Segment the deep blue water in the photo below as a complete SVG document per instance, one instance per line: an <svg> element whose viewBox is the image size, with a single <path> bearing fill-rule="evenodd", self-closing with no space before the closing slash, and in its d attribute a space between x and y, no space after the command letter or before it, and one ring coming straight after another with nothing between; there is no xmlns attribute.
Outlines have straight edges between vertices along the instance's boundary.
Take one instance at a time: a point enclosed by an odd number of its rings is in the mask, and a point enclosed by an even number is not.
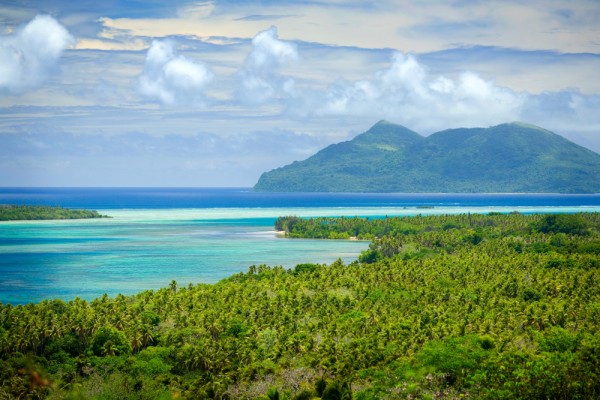
<svg viewBox="0 0 600 400"><path fill-rule="evenodd" d="M349 263L369 244L365 242L310 240L293 240L277 237L272 230L275 219L282 215L315 216L361 215L370 216L432 214L475 212L557 212L600 211L600 195L419 194L255 193L247 189L218 189L0 188L0 204L58 205L67 207L96 209L113 218L88 220L0 222L0 302L17 304L57 297L68 300L78 296L88 300L106 293L112 296L118 293L130 294L166 286L173 278L181 284L206 282L211 283L248 269L252 264L282 265L288 268L303 262L329 263L339 258Z"/></svg>
<svg viewBox="0 0 600 400"><path fill-rule="evenodd" d="M0 204L59 205L65 207L73 207L111 209L136 208L209 208L304 207L382 207L445 206L473 207L496 206L600 206L600 194L563 195L559 194L455 194L351 193L266 193L254 192L248 188L0 188Z"/></svg>

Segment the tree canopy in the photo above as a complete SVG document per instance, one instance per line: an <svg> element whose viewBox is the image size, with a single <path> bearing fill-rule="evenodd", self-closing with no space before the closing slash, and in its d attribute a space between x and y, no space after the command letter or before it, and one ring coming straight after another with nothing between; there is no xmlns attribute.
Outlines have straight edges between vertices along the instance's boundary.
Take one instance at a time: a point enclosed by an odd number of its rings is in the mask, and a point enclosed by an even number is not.
<svg viewBox="0 0 600 400"><path fill-rule="evenodd" d="M600 214L588 213L555 218L543 215L500 214L368 219L360 218L296 219L289 236L355 236L373 240L361 259L346 265L339 260L329 265L305 263L288 270L279 266L255 265L216 284L181 285L175 282L157 291L145 291L133 296L100 297L90 302L77 298L70 301L52 300L19 306L0 304L0 398L53 398L141 399L200 398L223 399L429 399L433 398L530 399L587 399L600 397ZM577 231L546 230L542 226L569 226L578 225Z"/></svg>
<svg viewBox="0 0 600 400"><path fill-rule="evenodd" d="M102 218L108 218L106 215L100 215L96 210L71 209L60 207L44 206L22 205L0 205L0 221L33 220L50 220L73 219Z"/></svg>

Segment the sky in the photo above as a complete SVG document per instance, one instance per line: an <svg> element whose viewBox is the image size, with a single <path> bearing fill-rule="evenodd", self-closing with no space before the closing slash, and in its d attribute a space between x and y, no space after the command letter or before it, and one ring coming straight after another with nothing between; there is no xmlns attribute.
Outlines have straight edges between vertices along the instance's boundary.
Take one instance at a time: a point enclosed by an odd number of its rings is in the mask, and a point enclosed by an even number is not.
<svg viewBox="0 0 600 400"><path fill-rule="evenodd" d="M0 0L0 186L252 187L263 172L306 158L332 143L349 140L383 119L405 126L425 136L441 130L460 127L486 127L517 120L541 126L600 154L600 1L596 0L461 0L303 1L289 0L239 1L77 0Z"/></svg>

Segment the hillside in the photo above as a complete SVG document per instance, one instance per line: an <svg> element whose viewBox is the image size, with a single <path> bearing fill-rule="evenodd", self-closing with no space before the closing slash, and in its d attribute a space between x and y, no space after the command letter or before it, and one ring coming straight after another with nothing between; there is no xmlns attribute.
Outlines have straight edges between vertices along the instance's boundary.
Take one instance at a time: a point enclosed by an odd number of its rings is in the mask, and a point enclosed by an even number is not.
<svg viewBox="0 0 600 400"><path fill-rule="evenodd" d="M331 145L307 159L264 173L254 187L256 191L307 192L466 192L505 192L600 193L600 155L573 143L558 135L536 126L520 123L509 123L487 128L463 128L446 130L424 137L402 126L380 121L366 132L349 141Z"/></svg>

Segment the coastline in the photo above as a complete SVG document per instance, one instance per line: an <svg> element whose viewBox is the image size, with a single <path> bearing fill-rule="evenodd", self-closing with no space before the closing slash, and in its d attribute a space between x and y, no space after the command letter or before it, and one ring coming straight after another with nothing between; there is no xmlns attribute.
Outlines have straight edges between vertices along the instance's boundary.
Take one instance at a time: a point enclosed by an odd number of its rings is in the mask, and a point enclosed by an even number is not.
<svg viewBox="0 0 600 400"><path fill-rule="evenodd" d="M28 197L31 202L44 202L76 208L92 208L113 218L102 219L4 222L0 227L0 297L19 303L58 297L69 299L78 296L92 300L104 292L132 294L148 289L158 289L174 279L182 283L214 283L245 270L252 265L281 265L288 268L308 260L327 264L340 258L349 263L367 248L369 242L350 238L331 240L280 240L286 233L274 231L274 223L279 216L318 217L375 217L396 216L507 213L563 213L600 212L600 196L529 196L525 195L503 196L352 195L292 194L250 194L235 190L208 189L156 190L152 193L142 190L70 190L50 189L39 193L14 193L10 195L0 189L0 202L7 203L6 199L22 203L20 196ZM435 208L417 208L420 204Z"/></svg>

